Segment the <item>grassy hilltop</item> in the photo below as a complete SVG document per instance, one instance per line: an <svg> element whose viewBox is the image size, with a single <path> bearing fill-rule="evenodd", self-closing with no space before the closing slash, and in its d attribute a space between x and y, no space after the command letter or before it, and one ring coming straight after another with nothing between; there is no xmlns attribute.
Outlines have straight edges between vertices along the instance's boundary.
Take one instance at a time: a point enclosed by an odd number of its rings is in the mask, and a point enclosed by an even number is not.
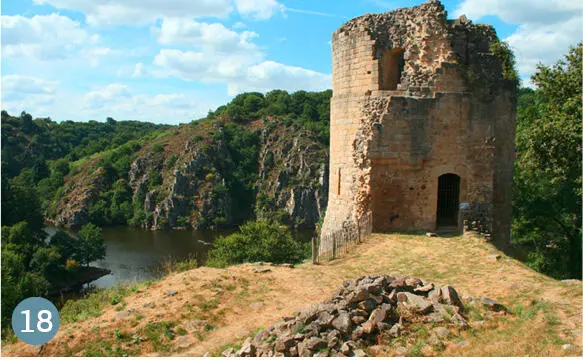
<svg viewBox="0 0 583 361"><path fill-rule="evenodd" d="M581 354L581 299L582 285L581 281L561 282L540 274L501 254L485 241L472 235L449 238L402 235L373 234L370 238L343 258L323 265L302 264L293 269L273 266L263 266L271 272L255 273L256 265L246 264L223 269L201 268L173 273L159 281L130 287L123 292L106 294L101 301L89 302L63 309L61 330L55 339L42 348L41 356L120 356L125 355L148 356L179 355L187 356L218 355L226 348L239 345L248 336L312 304L329 298L343 280L371 274L412 275L441 285L450 284L462 295L476 298L486 296L504 304L508 310L506 314L494 313L479 305L465 301L471 328L465 331L451 332L441 347L435 348L428 342L430 331L441 324L410 325L413 336L400 339L383 338L379 345L366 350L370 355L393 356L397 347L390 346L390 342L399 342L410 356L561 356ZM18 341L2 349L5 356L36 354L37 350Z"/></svg>

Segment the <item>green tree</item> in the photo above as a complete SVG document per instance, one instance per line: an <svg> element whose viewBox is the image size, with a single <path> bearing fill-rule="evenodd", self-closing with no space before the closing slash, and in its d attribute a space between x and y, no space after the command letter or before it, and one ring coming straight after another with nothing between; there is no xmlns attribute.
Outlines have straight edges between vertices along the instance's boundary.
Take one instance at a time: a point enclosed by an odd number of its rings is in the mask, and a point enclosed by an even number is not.
<svg viewBox="0 0 583 361"><path fill-rule="evenodd" d="M250 262L265 261L277 263L296 263L302 261L307 255L307 248L298 241L294 239L290 231L276 222L263 221L250 221L240 226L239 232L225 237L219 237L215 242L215 248L209 252L209 265L213 266L222 267L231 264Z"/></svg>
<svg viewBox="0 0 583 361"><path fill-rule="evenodd" d="M41 212L40 201L36 189L29 184L19 183L14 180L7 180L3 172L2 183L2 213L1 211L2 224L7 226L15 224L22 221L26 221L33 233L42 232L43 218Z"/></svg>
<svg viewBox="0 0 583 361"><path fill-rule="evenodd" d="M81 228L78 234L78 243L76 255L77 259L81 264L86 265L95 260L102 259L105 257L105 247L101 228L100 228L90 223Z"/></svg>
<svg viewBox="0 0 583 361"><path fill-rule="evenodd" d="M77 240L73 237L64 231L59 230L50 238L50 245L56 248L61 256L61 263L64 264L68 260L74 260L78 246Z"/></svg>
<svg viewBox="0 0 583 361"><path fill-rule="evenodd" d="M581 178L582 169L581 126L581 108L582 90L581 79L582 57L582 43L571 49L565 59L550 67L539 65L538 70L532 77L532 81L536 88L534 93L522 92L528 97L520 101L522 107L518 109L516 147L518 152L515 167L515 181L513 205L514 219L512 233L513 242L524 246L529 250L528 262L531 267L555 277L582 277L581 265L582 261L581 222L582 197Z"/></svg>
<svg viewBox="0 0 583 361"><path fill-rule="evenodd" d="M164 147L161 144L157 143L152 146L152 151L155 153L162 153L164 151Z"/></svg>
<svg viewBox="0 0 583 361"><path fill-rule="evenodd" d="M253 93L248 95L247 95L244 100L243 107L244 111L248 114L253 115L262 108L264 100L263 99L263 95L261 94L257 94Z"/></svg>
<svg viewBox="0 0 583 361"><path fill-rule="evenodd" d="M2 328L8 327L12 310L22 299L33 296L44 296L51 285L43 274L53 270L56 260L54 251L43 254L43 243L44 232L29 225L25 219L17 223L12 225L3 225L1 235L2 239L1 246L1 272L2 280L1 284Z"/></svg>
<svg viewBox="0 0 583 361"><path fill-rule="evenodd" d="M50 174L49 169L44 159L37 159L34 164L33 169L34 178L35 182L37 182L42 179L48 177Z"/></svg>

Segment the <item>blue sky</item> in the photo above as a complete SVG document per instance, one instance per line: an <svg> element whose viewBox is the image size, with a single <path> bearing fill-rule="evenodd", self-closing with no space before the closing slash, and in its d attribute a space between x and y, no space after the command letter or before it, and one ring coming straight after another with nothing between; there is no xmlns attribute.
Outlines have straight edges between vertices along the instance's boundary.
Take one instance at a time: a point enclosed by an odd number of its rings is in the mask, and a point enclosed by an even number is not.
<svg viewBox="0 0 583 361"><path fill-rule="evenodd" d="M2 108L15 115L24 110L36 116L49 116L54 120L104 120L109 116L119 119L134 119L175 124L199 118L243 91L267 91L271 89L303 90L323 90L331 87L331 64L330 43L331 33L349 19L367 13L385 12L401 7L418 5L424 1L370 0L2 0ZM500 38L507 40L517 55L520 74L525 85L538 63L553 64L566 53L569 45L574 45L583 38L583 4L577 0L442 0L451 19L465 13L472 21L493 24Z"/></svg>

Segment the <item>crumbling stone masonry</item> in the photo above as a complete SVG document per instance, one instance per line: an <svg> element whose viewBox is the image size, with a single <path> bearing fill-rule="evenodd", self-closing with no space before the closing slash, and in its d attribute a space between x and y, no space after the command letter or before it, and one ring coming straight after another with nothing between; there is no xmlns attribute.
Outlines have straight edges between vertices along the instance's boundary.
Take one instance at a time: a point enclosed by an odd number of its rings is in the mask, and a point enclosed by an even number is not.
<svg viewBox="0 0 583 361"><path fill-rule="evenodd" d="M498 40L495 30L490 25L474 24L463 16L455 20L448 20L444 6L438 1L432 0L417 7L400 9L382 14L367 14L349 21L333 33L332 47L333 61L333 96L331 102L331 125L329 199L322 235L329 234L372 213L374 231L432 231L446 229L460 231L474 228L491 235L494 242L503 246L509 240L511 213L511 196L516 110L516 81L504 78L502 56L491 50Z"/></svg>

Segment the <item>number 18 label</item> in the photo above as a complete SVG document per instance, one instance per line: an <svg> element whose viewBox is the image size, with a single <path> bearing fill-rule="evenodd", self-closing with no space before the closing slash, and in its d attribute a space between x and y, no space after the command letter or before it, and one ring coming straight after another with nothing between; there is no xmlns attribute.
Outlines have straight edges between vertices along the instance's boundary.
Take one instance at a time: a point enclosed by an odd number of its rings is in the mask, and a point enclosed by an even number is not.
<svg viewBox="0 0 583 361"><path fill-rule="evenodd" d="M12 316L12 328L17 337L24 342L35 345L41 345L51 340L56 334L58 330L60 321L58 311L52 302L44 298L38 297L31 297L20 302L14 310Z"/></svg>

